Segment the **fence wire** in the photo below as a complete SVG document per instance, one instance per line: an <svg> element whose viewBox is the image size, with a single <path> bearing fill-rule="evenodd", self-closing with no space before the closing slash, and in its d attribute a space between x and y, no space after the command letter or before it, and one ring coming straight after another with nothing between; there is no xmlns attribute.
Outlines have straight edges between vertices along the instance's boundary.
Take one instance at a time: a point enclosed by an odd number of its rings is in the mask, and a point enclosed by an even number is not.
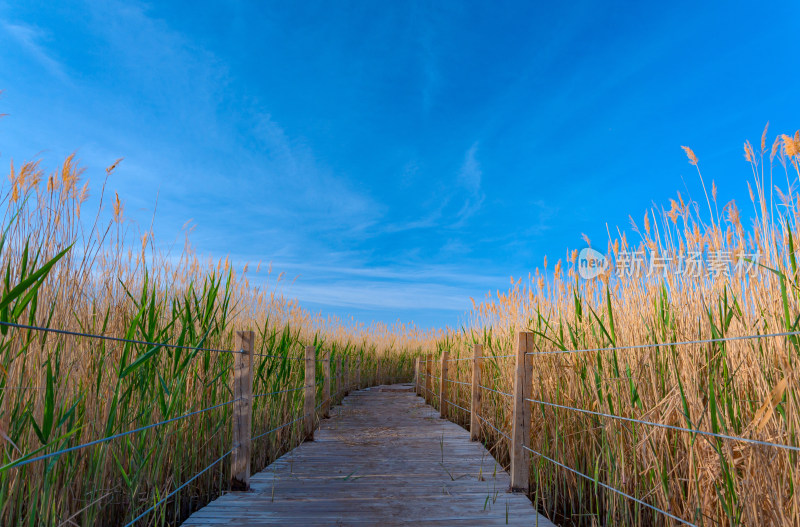
<svg viewBox="0 0 800 527"><path fill-rule="evenodd" d="M709 339L693 340L662 343L654 343L612 347L571 350L556 350L540 352L527 352L526 355L574 354L575 353L592 352L622 350L628 350L674 346L688 345L693 344L701 344L747 340L776 337L791 336L796 336L800 335L800 331L785 332L766 334L761 334L731 337L725 337Z"/></svg>
<svg viewBox="0 0 800 527"><path fill-rule="evenodd" d="M479 384L478 386L481 388L491 392L494 392L507 397L513 397L513 395L508 393L504 392Z"/></svg>
<svg viewBox="0 0 800 527"><path fill-rule="evenodd" d="M257 398L272 395L284 393L294 392L305 389L303 388L305 387L298 387L296 388L281 390L253 395L253 398Z"/></svg>
<svg viewBox="0 0 800 527"><path fill-rule="evenodd" d="M793 451L800 452L800 447L741 437L681 427L654 422L625 417L621 416L577 408L544 401L526 398L525 400L533 403L580 412L582 413L624 421L663 428L678 431L722 439L731 440L764 446L779 448Z"/></svg>
<svg viewBox="0 0 800 527"><path fill-rule="evenodd" d="M445 398L443 400L447 403L468 413L472 413L467 409L462 407L455 403Z"/></svg>
<svg viewBox="0 0 800 527"><path fill-rule="evenodd" d="M259 435L252 437L250 441L253 441L291 425L305 418L309 414L305 414L297 418L292 421L285 423L277 427L267 431Z"/></svg>
<svg viewBox="0 0 800 527"><path fill-rule="evenodd" d="M129 522L125 527L129 527L135 524L136 522L144 517L188 485L211 468L219 463L231 454L234 449L233 448L196 474L188 480L168 494L151 507Z"/></svg>
<svg viewBox="0 0 800 527"><path fill-rule="evenodd" d="M164 343L158 343L146 341L86 333L82 332L43 327L37 326L0 321L0 326L10 327L20 329L25 329L71 336L76 336L109 341L138 344L156 347L161 347L173 349L182 349L223 353L243 353L243 350L228 350L190 346L176 345Z"/></svg>
<svg viewBox="0 0 800 527"><path fill-rule="evenodd" d="M511 440L510 436L509 436L497 428L490 422L479 414L476 413L476 417L486 424L491 428L504 437L510 442Z"/></svg>
<svg viewBox="0 0 800 527"><path fill-rule="evenodd" d="M38 461L58 456L88 447L93 446L153 428L203 413L211 410L229 405L242 399L240 398L210 407L156 423L148 425L132 430L120 433L79 445L43 455L30 458L23 457L19 460L11 462L0 468L0 471L10 468L15 468L29 464Z"/></svg>
<svg viewBox="0 0 800 527"><path fill-rule="evenodd" d="M559 462L524 445L520 446L529 452L555 464L573 473L609 490L651 509L679 522L694 527L698 527L690 522L652 505L611 486L599 481L593 477L585 474Z"/></svg>

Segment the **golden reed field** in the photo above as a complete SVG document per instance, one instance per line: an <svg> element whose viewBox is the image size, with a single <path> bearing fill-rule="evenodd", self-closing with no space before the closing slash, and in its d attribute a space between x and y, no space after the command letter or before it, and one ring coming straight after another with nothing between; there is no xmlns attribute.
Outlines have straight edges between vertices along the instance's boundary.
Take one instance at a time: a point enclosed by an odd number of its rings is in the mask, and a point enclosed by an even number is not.
<svg viewBox="0 0 800 527"><path fill-rule="evenodd" d="M280 294L280 281L257 263L236 270L229 260L203 260L187 241L179 253L160 251L153 231L140 229L125 219L123 200L105 189L119 161L102 173L103 184L90 189L73 155L52 173L36 162L12 163L0 197L3 206L0 321L182 346L178 348L117 342L3 326L0 335L0 436L4 457L0 471L0 522L4 525L108 525L129 521L230 449L230 368L236 330L256 331L256 359L253 393L274 392L303 384L300 358L306 345L315 344L320 354L330 353L335 376L339 357L362 371L362 386L375 383L376 360L383 359L393 381L409 381L417 355L449 350L453 357L471 357L473 343L482 343L486 357L481 383L503 392L512 391L514 334L518 331L535 332L531 449L591 477L587 479L533 454L531 496L538 508L559 523L581 525L665 525L674 523L604 485L701 525L800 525L798 458L798 366L800 341L790 333L800 331L800 291L794 245L798 243L800 134L780 135L770 144L766 128L758 148L744 143L751 202L741 214L736 203L720 204L712 181L701 204L676 196L667 207L650 210L604 242L585 240L611 263L597 278L578 277L578 251L532 272L527 281L513 279L508 291L477 305L463 328L424 332L412 326L362 325L314 316ZM223 462L196 479L141 525L174 523L227 488L229 466ZM301 413L302 392L287 392L255 400L253 432L280 426ZM254 472L300 441L300 430L290 426L255 442ZM210 407L215 409L135 434L27 464L25 460ZM483 397L481 413L501 430L510 430L511 400L491 391ZM499 460L507 459L506 443L489 427L483 432ZM470 382L470 360L451 367L457 381ZM102 197L100 210L81 209L91 191ZM458 386L454 402L469 407L469 387ZM716 341L631 348L625 346L708 340ZM777 333L783 335L739 340L718 339ZM696 155L686 147L689 162L701 168ZM677 427L709 432L714 436L682 431ZM466 423L469 416L456 412L455 420Z"/></svg>
<svg viewBox="0 0 800 527"><path fill-rule="evenodd" d="M225 453L231 446L231 354L193 349L233 350L237 330L254 330L256 339L254 356L254 395L302 386L304 346L316 344L318 357L331 356L332 377L340 376L339 359L343 359L353 380L359 367L361 386L376 383L376 360L383 360L383 380L412 378L412 351L431 345L439 336L407 326L362 325L315 317L278 293L282 276L269 283L269 270L257 263L236 272L229 260L203 261L186 242L179 254L159 252L152 231L141 231L125 219L123 200L104 189L119 160L107 169L100 188L90 189L73 155L57 170L48 174L36 161L10 165L9 181L0 192L4 213L0 249L3 280L0 321L188 347L183 349L114 342L0 326L0 439L4 457L0 471L0 525L114 525L126 523ZM139 524L149 525L178 521L228 487L229 464L220 462ZM302 414L302 390L255 398L253 430L256 434L284 424ZM254 442L253 471L259 470L302 438L302 421ZM214 406L212 410L102 444L19 466L18 462ZM101 194L103 211L82 209L90 191ZM253 286L255 276L268 286Z"/></svg>
<svg viewBox="0 0 800 527"><path fill-rule="evenodd" d="M458 357L472 357L473 342L482 343L487 357L482 384L512 393L514 358L502 357L512 353L515 331L532 331L536 337L533 368L531 449L593 478L587 479L532 454L532 499L554 520L583 525L660 525L677 523L595 483L600 482L697 525L800 525L798 454L800 423L799 377L800 341L795 335L629 348L633 346L800 332L800 288L795 248L800 238L800 195L796 194L800 156L800 133L779 136L770 144L765 127L759 147L744 143L744 157L751 170L747 184L751 201L743 214L735 203L718 203L715 183L702 185L708 190L702 203L687 202L679 193L666 207L649 209L640 220L630 217L632 236L619 232L595 247L611 257L612 264L594 280L581 280L576 270L577 250L549 270L547 261L525 281L512 279L511 289L476 307L469 327L449 332L439 345ZM482 409L501 430L511 430L511 398L487 391ZM489 427L483 432L492 438L501 457L507 455L507 444ZM456 404L469 408L469 386L458 386ZM469 361L458 361L457 380L470 382ZM683 146L689 162L700 170L699 160L691 149ZM738 437L779 444L775 446L719 437ZM708 431L718 436L679 431L674 428ZM641 424L630 419L663 425Z"/></svg>

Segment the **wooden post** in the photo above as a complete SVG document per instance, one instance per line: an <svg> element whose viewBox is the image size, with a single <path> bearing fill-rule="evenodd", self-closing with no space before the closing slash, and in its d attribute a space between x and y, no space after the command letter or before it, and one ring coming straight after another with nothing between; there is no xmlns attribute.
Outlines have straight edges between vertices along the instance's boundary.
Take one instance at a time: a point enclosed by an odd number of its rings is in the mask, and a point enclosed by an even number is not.
<svg viewBox="0 0 800 527"><path fill-rule="evenodd" d="M440 398L440 414L442 418L447 419L449 415L448 402L449 394L447 378L448 370L449 351L443 351L441 359L441 372L439 392Z"/></svg>
<svg viewBox="0 0 800 527"><path fill-rule="evenodd" d="M480 428L479 417L481 397L480 386L482 366L482 348L481 344L475 343L473 350L472 371L471 394L470 436L471 440L476 441L480 440Z"/></svg>
<svg viewBox="0 0 800 527"><path fill-rule="evenodd" d="M331 404L331 364L330 351L329 351L326 358L323 363L324 376L323 393L323 413L324 417L328 417Z"/></svg>
<svg viewBox="0 0 800 527"><path fill-rule="evenodd" d="M281 404L281 419L285 422L289 420L290 413L289 410L289 402L292 395L288 393L280 394ZM277 443L282 444L285 437L291 437L293 427L284 427L276 432Z"/></svg>
<svg viewBox="0 0 800 527"><path fill-rule="evenodd" d="M382 384L381 381L381 359L377 359L376 364L376 377L375 384L378 385Z"/></svg>
<svg viewBox="0 0 800 527"><path fill-rule="evenodd" d="M233 383L234 393L233 414L233 449L231 461L231 489L235 491L248 491L250 486L252 414L252 360L254 344L254 331L240 331L236 333L238 353L235 354L234 365L234 379Z"/></svg>
<svg viewBox="0 0 800 527"><path fill-rule="evenodd" d="M306 440L313 441L315 414L315 394L316 390L315 371L315 358L316 348L312 345L308 345L305 351L305 387L304 410L304 433Z"/></svg>
<svg viewBox="0 0 800 527"><path fill-rule="evenodd" d="M361 378L363 362L363 359L359 359L356 369L356 376L355 389L360 389L361 385Z"/></svg>
<svg viewBox="0 0 800 527"><path fill-rule="evenodd" d="M517 336L516 359L513 406L511 458L511 486L512 492L528 492L529 484L530 456L525 447L529 448L530 442L531 403L525 399L530 399L532 376L532 362L526 353L533 350L533 333L519 332Z"/></svg>
<svg viewBox="0 0 800 527"><path fill-rule="evenodd" d="M415 382L415 395L419 395L420 391L419 387L420 385L420 381L419 377L420 371L420 360L421 360L418 356L415 360L414 378Z"/></svg>
<svg viewBox="0 0 800 527"><path fill-rule="evenodd" d="M432 393L432 379L431 375L432 371L432 363L433 361L431 353L426 356L426 368L425 391L425 400L429 405L432 401L431 395Z"/></svg>
<svg viewBox="0 0 800 527"><path fill-rule="evenodd" d="M350 359L349 357L345 360L343 369L344 393L345 395L349 393L351 389L350 378Z"/></svg>
<svg viewBox="0 0 800 527"><path fill-rule="evenodd" d="M426 375L425 373L426 363L426 359L420 356L419 361L419 377L420 375L419 392L420 396L424 398L426 397L424 389L425 385L425 379Z"/></svg>
<svg viewBox="0 0 800 527"><path fill-rule="evenodd" d="M336 396L339 397L342 393L342 377L343 371L342 366L343 362L341 357L338 358L336 373Z"/></svg>

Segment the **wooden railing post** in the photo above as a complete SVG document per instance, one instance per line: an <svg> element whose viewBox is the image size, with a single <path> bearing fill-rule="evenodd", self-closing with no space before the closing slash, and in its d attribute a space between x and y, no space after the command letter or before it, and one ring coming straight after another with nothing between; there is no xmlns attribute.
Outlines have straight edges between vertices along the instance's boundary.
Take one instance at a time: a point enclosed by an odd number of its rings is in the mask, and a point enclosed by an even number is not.
<svg viewBox="0 0 800 527"><path fill-rule="evenodd" d="M235 353L234 364L234 377L233 386L234 390L233 417L233 448L231 462L231 489L235 491L248 491L250 486L252 414L252 360L254 344L254 331L240 331L236 333L237 346L239 353Z"/></svg>
<svg viewBox="0 0 800 527"><path fill-rule="evenodd" d="M379 357L376 362L376 376L375 383L376 385L380 385L382 384L381 379L381 360Z"/></svg>
<svg viewBox="0 0 800 527"><path fill-rule="evenodd" d="M340 397L342 393L343 367L343 362L341 357L338 357L337 367L336 372L336 397Z"/></svg>
<svg viewBox="0 0 800 527"><path fill-rule="evenodd" d="M415 394L418 395L420 394L420 380L419 376L420 372L420 360L421 360L418 356L415 360L414 380L415 382Z"/></svg>
<svg viewBox="0 0 800 527"><path fill-rule="evenodd" d="M323 393L323 416L328 418L331 405L331 354L328 350L327 356L323 363L324 376Z"/></svg>
<svg viewBox="0 0 800 527"><path fill-rule="evenodd" d="M418 380L419 384L418 389L418 394L424 398L424 393L423 389L424 385L424 373L425 363L423 357L418 357Z"/></svg>
<svg viewBox="0 0 800 527"><path fill-rule="evenodd" d="M425 401L429 404L433 401L431 396L432 392L432 376L431 378L432 370L432 363L433 361L431 353L426 356L426 368L425 391Z"/></svg>
<svg viewBox="0 0 800 527"><path fill-rule="evenodd" d="M530 457L527 449L530 445L531 403L527 401L530 397L532 377L532 362L527 354L533 347L533 333L519 332L517 336L517 343L515 352L516 360L515 378L514 383L511 458L511 487L513 492L528 492L529 486Z"/></svg>
<svg viewBox="0 0 800 527"><path fill-rule="evenodd" d="M356 390L360 389L361 383L361 372L363 364L363 359L360 359L357 364L356 369L356 379L354 389L357 389Z"/></svg>
<svg viewBox="0 0 800 527"><path fill-rule="evenodd" d="M479 417L481 397L480 387L480 383L482 367L482 345L475 342L473 350L472 370L471 391L470 438L474 441L480 440L480 428Z"/></svg>
<svg viewBox="0 0 800 527"><path fill-rule="evenodd" d="M439 392L440 400L440 414L442 418L447 419L449 415L448 401L449 397L448 383L447 381L448 369L449 351L443 351L441 359L441 372Z"/></svg>
<svg viewBox="0 0 800 527"><path fill-rule="evenodd" d="M349 393L351 389L350 372L350 357L348 356L344 363L343 371L344 393L345 395Z"/></svg>
<svg viewBox="0 0 800 527"><path fill-rule="evenodd" d="M307 441L313 441L315 414L315 397L316 393L315 366L316 362L315 358L316 350L315 346L310 345L305 348L305 384L304 411L304 435Z"/></svg>

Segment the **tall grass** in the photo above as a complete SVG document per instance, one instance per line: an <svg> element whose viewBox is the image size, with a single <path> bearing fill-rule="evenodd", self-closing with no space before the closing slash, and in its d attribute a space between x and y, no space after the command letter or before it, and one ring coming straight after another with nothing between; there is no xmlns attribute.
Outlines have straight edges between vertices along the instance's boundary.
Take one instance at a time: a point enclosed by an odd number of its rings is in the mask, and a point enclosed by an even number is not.
<svg viewBox="0 0 800 527"><path fill-rule="evenodd" d="M474 310L471 321L459 330L423 333L412 326L361 326L315 317L276 292L277 282L259 287L249 267L237 272L228 260L201 260L187 242L178 256L159 250L152 231L140 232L125 219L123 203L116 194L109 204L103 184L101 207L88 218L82 208L90 191L73 156L55 173L46 176L35 161L11 168L10 185L1 189L2 219L0 320L187 346L195 350L119 343L0 327L0 436L4 457L0 471L0 524L117 524L129 521L231 448L230 405L90 448L22 466L12 465L27 456L44 454L230 401L231 355L196 348L232 349L237 329L256 330L256 353L278 356L256 358L253 390L257 395L302 385L299 357L308 343L331 353L334 378L340 356L354 373L360 367L362 385L375 384L378 359L394 380L409 379L412 356L418 351L449 350L453 358L470 357L473 343L483 343L485 357L481 383L503 392L512 392L514 334L521 329L535 333L538 351L600 350L534 356L533 399L618 416L789 445L799 446L798 365L800 344L794 336L616 350L601 349L644 343L665 343L800 330L800 288L795 250L800 234L800 196L796 195L800 134L779 136L768 150L765 131L758 151L745 142L745 156L751 168L752 223L744 226L736 203L718 204L714 182L700 204L677 196L668 207L649 209L640 223L631 219L635 242L622 231L608 237L605 252L613 265L595 280L581 280L576 273L577 250L549 270L547 264ZM796 452L632 423L537 403L533 405L531 448L589 476L587 480L532 455L532 499L551 519L574 525L666 525L673 521L594 482L602 483L700 525L800 525ZM646 258L696 254L704 261L728 253L734 262L759 263L749 275L719 273L684 276L672 270L648 276L617 274L626 253L642 250ZM222 462L140 523L174 523L227 488L229 464ZM253 431L257 434L292 420L302 413L302 393L288 392L255 399ZM252 453L255 471L301 441L299 424L258 439ZM506 433L511 429L511 400L502 394L484 391L480 413ZM507 443L488 426L482 435L500 460L507 459ZM451 363L450 377L470 382L469 360ZM469 407L469 387L452 383L454 403ZM452 409L455 421L466 423L464 412ZM690 163L699 167L697 156L686 147Z"/></svg>
<svg viewBox="0 0 800 527"><path fill-rule="evenodd" d="M538 352L580 350L799 331L800 327L800 290L796 253L800 232L800 197L797 193L800 134L778 136L770 150L765 129L758 152L747 142L743 148L753 176L749 184L753 223L744 226L736 203L718 204L714 182L700 204L676 197L667 208L649 209L640 224L631 218L635 241L622 231L609 236L605 252L612 266L595 280L582 280L576 272L577 250L567 254L568 271L561 260L548 272L547 262L524 283L513 280L510 290L476 307L472 322L439 343L455 356L469 357L473 342L483 343L487 356L482 383L511 393L514 359L497 357L512 353L514 333L522 329L535 333ZM532 454L532 497L541 510L560 523L579 525L664 525L676 522L594 482L601 482L697 525L800 525L798 452L633 423L542 404L533 404L531 448L589 476L587 480ZM796 337L766 337L755 339L632 349L534 355L533 399L618 416L800 447L799 343ZM673 268L650 275L619 275L628 251L643 251L647 258L697 254L709 265L699 276L682 275ZM485 392L481 413L506 432L511 428L511 399ZM505 440L487 426L483 434L503 460L507 455ZM710 271L711 262L730 254L729 273ZM456 403L468 408L468 388L454 384ZM468 361L461 361L454 374L461 382L470 382ZM735 264L747 266L758 261L752 273L739 273ZM694 151L684 146L691 165L700 166ZM455 421L467 419L457 410Z"/></svg>
<svg viewBox="0 0 800 527"><path fill-rule="evenodd" d="M0 326L0 442L4 454L0 469L0 525L113 525L126 523L231 449L231 404L112 441L21 466L14 463L231 401L232 355L196 348L233 349L236 330L256 331L256 353L275 357L255 357L253 394L290 389L304 384L301 358L305 345L315 344L320 358L331 357L332 377L339 377L339 358L348 363L353 377L359 368L362 387L388 379L410 379L411 353L434 338L412 327L375 325L367 328L315 317L275 292L275 285L255 286L252 270L236 271L230 261L201 261L187 241L177 258L159 249L152 231L140 232L125 218L123 201L116 194L109 201L104 182L98 211L82 210L90 189L72 155L57 172L46 175L36 161L10 167L10 184L0 189L0 205L5 212L0 245L0 321L185 346L189 349L121 343ZM143 525L175 523L229 487L229 463L221 462L139 523ZM254 403L253 431L256 436L302 415L302 390L256 398ZM301 441L302 421L255 441L252 468L258 470ZM383 379L376 378L377 360L384 360ZM112 176L118 161L107 170L106 181ZM316 401L322 404L320 384Z"/></svg>

